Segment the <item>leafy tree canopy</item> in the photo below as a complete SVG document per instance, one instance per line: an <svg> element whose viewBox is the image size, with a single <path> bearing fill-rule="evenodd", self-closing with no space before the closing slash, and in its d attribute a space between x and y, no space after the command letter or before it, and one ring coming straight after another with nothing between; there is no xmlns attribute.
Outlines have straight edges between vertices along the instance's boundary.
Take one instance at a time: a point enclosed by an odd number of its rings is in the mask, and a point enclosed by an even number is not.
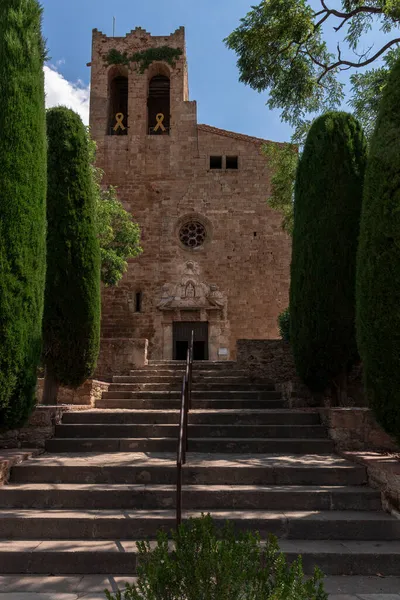
<svg viewBox="0 0 400 600"><path fill-rule="evenodd" d="M107 286L116 286L127 269L128 259L138 256L142 251L140 244L140 229L138 224L134 222L130 213L126 211L117 196L117 189L112 186L105 188L101 185L105 173L95 165L96 143L89 137L92 175L95 193L96 217L96 227L100 245L101 257L101 280Z"/></svg>
<svg viewBox="0 0 400 600"><path fill-rule="evenodd" d="M272 174L270 195L268 199L268 206L282 213L282 229L290 235L293 233L294 217L293 209L294 203L294 189L298 160L298 151L296 145L288 143L283 144L265 144L263 148L263 152L268 159Z"/></svg>
<svg viewBox="0 0 400 600"><path fill-rule="evenodd" d="M267 0L252 8L235 31L225 40L226 44L237 53L240 80L259 92L269 90L268 107L281 109L281 118L295 129L291 142L302 145L308 133L313 116L342 106L345 96L344 83L338 79L341 71L353 71L350 77L351 95L348 102L368 139L373 131L378 112L378 107L392 67L400 55L399 38L393 31L400 26L400 0L342 0L341 10L329 8L325 0L321 0L317 9L305 0ZM282 228L291 235L293 224L293 194L297 160L292 144L264 146L264 152L270 161L272 172L271 188L268 205L283 214ZM358 53L358 47L366 43L366 36L373 27L378 27L385 35L385 43L379 48L369 48L366 52ZM324 38L325 29L331 25L337 38L336 53L331 53ZM357 71L381 58L379 66L369 70Z"/></svg>
<svg viewBox="0 0 400 600"><path fill-rule="evenodd" d="M359 0L341 0L341 10L328 7L325 0L321 0L317 10L306 0L263 0L259 5L254 7L241 21L240 25L224 42L237 53L240 80L259 92L269 90L268 107L282 109L281 118L295 128L295 141L304 140L304 126L308 115L323 112L337 107L344 101L344 83L338 79L339 73L344 70L359 69L372 63L400 42L400 36L391 33L400 25L400 0L369 0L364 4ZM357 47L366 41L364 37L374 26L378 26L389 39L379 49L371 48L359 53ZM338 36L336 52L332 54L324 37L324 27L331 25ZM344 41L347 50L341 49ZM358 86L360 82L352 84Z"/></svg>

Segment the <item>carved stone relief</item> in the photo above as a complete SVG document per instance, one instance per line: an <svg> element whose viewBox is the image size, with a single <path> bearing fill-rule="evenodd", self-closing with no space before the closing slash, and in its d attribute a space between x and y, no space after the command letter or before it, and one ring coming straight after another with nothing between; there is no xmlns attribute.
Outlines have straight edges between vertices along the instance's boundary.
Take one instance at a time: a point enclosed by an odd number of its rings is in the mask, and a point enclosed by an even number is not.
<svg viewBox="0 0 400 600"><path fill-rule="evenodd" d="M180 270L181 274L180 280L176 282L164 284L161 291L161 300L158 305L159 310L165 311L188 310L203 310L222 311L224 320L226 317L226 299L216 284L209 284L201 280L199 265L193 261L187 261Z"/></svg>

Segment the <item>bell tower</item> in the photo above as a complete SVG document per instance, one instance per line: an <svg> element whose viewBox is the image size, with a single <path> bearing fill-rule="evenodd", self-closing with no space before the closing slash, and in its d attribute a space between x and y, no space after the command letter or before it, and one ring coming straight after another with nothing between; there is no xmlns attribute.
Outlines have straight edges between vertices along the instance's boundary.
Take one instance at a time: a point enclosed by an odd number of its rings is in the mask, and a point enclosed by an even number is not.
<svg viewBox="0 0 400 600"><path fill-rule="evenodd" d="M168 36L154 36L139 27L123 37L109 37L95 29L93 32L90 123L93 137L98 141L103 138L118 136L125 136L135 139L155 135L171 136L176 139L179 135L182 112L193 112L194 103L189 103L188 76L185 42L185 32L183 26ZM192 105L183 108L183 104Z"/></svg>

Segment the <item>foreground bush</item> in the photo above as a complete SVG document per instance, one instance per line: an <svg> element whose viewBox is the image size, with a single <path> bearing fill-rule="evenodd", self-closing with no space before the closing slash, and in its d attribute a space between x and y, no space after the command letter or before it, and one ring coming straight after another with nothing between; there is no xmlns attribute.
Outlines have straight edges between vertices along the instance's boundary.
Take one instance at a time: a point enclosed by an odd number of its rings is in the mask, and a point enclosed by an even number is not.
<svg viewBox="0 0 400 600"><path fill-rule="evenodd" d="M346 394L345 386L348 370L358 357L355 327L355 294L356 262L366 157L366 141L360 125L351 115L341 112L329 112L315 120L308 134L303 153L300 159L296 176L293 243L291 270L290 305L291 325L290 333L297 372L302 379L313 391L322 392L329 386L338 388L339 403L345 400L339 397Z"/></svg>
<svg viewBox="0 0 400 600"><path fill-rule="evenodd" d="M371 140L369 156L366 173L357 267L357 339L364 370L365 383L370 405L381 425L400 441L400 60L394 67L384 91L375 130Z"/></svg>
<svg viewBox="0 0 400 600"><path fill-rule="evenodd" d="M29 415L35 403L36 373L41 351L41 329L45 275L46 215L46 148L44 83L43 66L45 50L41 32L41 9L37 0L0 0L0 7L0 371L0 427L12 428L21 425Z"/></svg>
<svg viewBox="0 0 400 600"><path fill-rule="evenodd" d="M137 583L132 585L127 584L124 592L111 593L106 591L107 600L191 600L327 600L327 595L323 589L321 572L316 569L313 577L305 581L300 557L289 567L284 556L280 551L276 539L272 537L265 546L261 545L259 537L250 533L245 533L235 536L233 528L227 523L221 531L217 529L210 515L197 519L193 519L181 526L178 533L173 533L172 551L166 533L158 533L157 546L151 549L148 542L138 542L139 557L138 578Z"/></svg>
<svg viewBox="0 0 400 600"><path fill-rule="evenodd" d="M100 337L100 251L97 237L94 192L92 180L87 132L78 114L64 106L48 110L47 117L48 141L48 175L47 208L48 229L47 238L47 270L43 327L45 382L43 402L47 404L55 404L59 385L77 387L93 374L98 357Z"/></svg>

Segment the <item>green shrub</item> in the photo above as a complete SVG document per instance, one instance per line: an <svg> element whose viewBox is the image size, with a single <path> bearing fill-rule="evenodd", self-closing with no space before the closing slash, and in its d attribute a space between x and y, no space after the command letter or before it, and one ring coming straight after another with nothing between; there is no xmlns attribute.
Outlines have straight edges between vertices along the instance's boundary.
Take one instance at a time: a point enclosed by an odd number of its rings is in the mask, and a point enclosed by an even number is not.
<svg viewBox="0 0 400 600"><path fill-rule="evenodd" d="M92 181L87 133L79 115L63 106L47 111L48 144L48 182L47 205L48 232L47 237L48 259L43 326L44 358L46 377L44 400L45 404L54 403L59 385L77 387L94 373L99 350L100 326L100 257L99 244L96 233L94 191Z"/></svg>
<svg viewBox="0 0 400 600"><path fill-rule="evenodd" d="M278 317L278 325L280 334L282 339L289 342L290 340L290 312L289 308L286 308Z"/></svg>
<svg viewBox="0 0 400 600"><path fill-rule="evenodd" d="M134 220L130 212L126 210L117 195L117 188L112 186L105 188L102 183L104 176L104 171L96 165L96 143L91 139L89 130L87 130L88 138L92 177L95 199L97 237L100 245L101 261L101 280L107 287L118 285L128 267L128 259L136 257L143 251L140 245L141 232L139 226Z"/></svg>
<svg viewBox="0 0 400 600"><path fill-rule="evenodd" d="M172 531L172 549L166 533L159 533L156 546L151 548L149 542L138 542L138 582L131 585L127 584L124 592L111 593L106 591L107 600L202 600L288 600L327 600L327 595L323 589L321 572L317 569L311 579L305 580L300 557L289 567L285 557L279 550L277 540L272 536L264 547L260 542L259 536L251 533L242 533L236 536L232 527L228 522L222 530L217 529L211 517L203 515L202 519L192 519L180 526L178 533Z"/></svg>
<svg viewBox="0 0 400 600"><path fill-rule="evenodd" d="M35 402L36 374L41 352L41 327L45 276L46 220L46 152L45 105L43 64L45 55L45 49L41 31L41 8L36 0L1 0L0 5L0 367L0 427L12 428L21 425L29 415Z"/></svg>
<svg viewBox="0 0 400 600"><path fill-rule="evenodd" d="M400 440L400 169L400 61L395 64L384 91L375 130L371 140L365 183L357 265L357 313L356 318L358 346L363 363L365 383L370 404L380 424L391 434L395 435Z"/></svg>
<svg viewBox="0 0 400 600"><path fill-rule="evenodd" d="M291 328L290 334L297 371L302 380L314 391L322 391L336 380L339 386L344 383L347 370L358 357L355 330L355 293L356 261L364 175L366 162L366 142L361 127L351 115L341 112L329 112L315 120L308 135L298 167L296 179L290 298Z"/></svg>

